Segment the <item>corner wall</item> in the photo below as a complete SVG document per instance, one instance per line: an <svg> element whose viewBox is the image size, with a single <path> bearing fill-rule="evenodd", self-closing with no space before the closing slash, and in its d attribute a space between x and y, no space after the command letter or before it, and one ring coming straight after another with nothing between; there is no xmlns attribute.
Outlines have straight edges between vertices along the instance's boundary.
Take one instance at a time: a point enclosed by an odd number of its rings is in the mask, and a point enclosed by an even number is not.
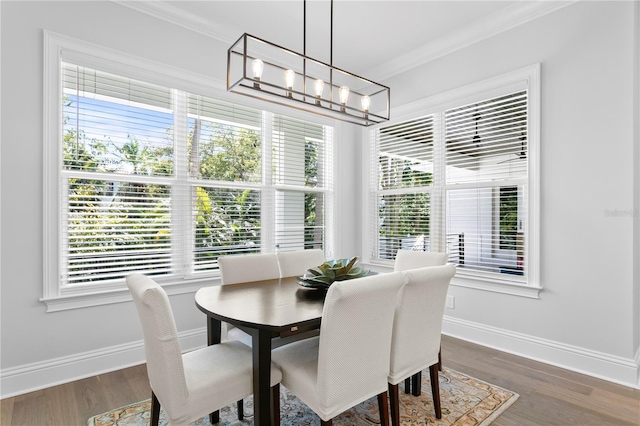
<svg viewBox="0 0 640 426"><path fill-rule="evenodd" d="M630 386L638 386L638 218L632 213L638 202L638 156L637 152L638 90L634 63L637 59L637 2L605 2L591 1L575 3L550 14L417 67L383 82L392 88L394 107L541 62L541 157L540 284L545 288L537 300L467 288L451 286L449 294L455 297L455 309L446 309L444 331L451 335Z"/></svg>

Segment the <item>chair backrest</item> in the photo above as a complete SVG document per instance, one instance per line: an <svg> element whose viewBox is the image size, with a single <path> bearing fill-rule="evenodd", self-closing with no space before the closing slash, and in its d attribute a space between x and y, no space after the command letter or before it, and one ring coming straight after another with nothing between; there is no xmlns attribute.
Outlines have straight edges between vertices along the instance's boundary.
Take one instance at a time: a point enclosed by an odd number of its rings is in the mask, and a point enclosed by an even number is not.
<svg viewBox="0 0 640 426"><path fill-rule="evenodd" d="M391 351L389 382L395 384L415 373L438 362L443 317L447 292L451 280L457 268L452 263L447 265L414 269L402 272L407 278L406 284L401 289L393 325L393 333Z"/></svg>
<svg viewBox="0 0 640 426"><path fill-rule="evenodd" d="M394 267L394 271L402 271L419 268L445 265L448 260L448 253L404 250L397 250Z"/></svg>
<svg viewBox="0 0 640 426"><path fill-rule="evenodd" d="M172 418L179 417L189 393L187 388L179 340L172 309L166 291L150 278L138 273L131 273L126 278L126 283L131 293L142 325L148 374L151 387L162 405Z"/></svg>
<svg viewBox="0 0 640 426"><path fill-rule="evenodd" d="M277 254L278 262L280 270L280 277L303 276L307 270L320 265L325 262L325 256L323 250L319 249L309 249L307 250L300 250L285 252L281 252Z"/></svg>
<svg viewBox="0 0 640 426"><path fill-rule="evenodd" d="M390 355L391 334L395 309L400 289L406 279L401 272L369 276L362 278L336 282L327 291L323 312L320 335L318 358L317 388L320 406L326 409L325 416L330 418L363 401L386 390Z"/></svg>
<svg viewBox="0 0 640 426"><path fill-rule="evenodd" d="M280 278L280 273L276 254L247 254L245 255L232 255L222 256L218 258L218 264L220 269L222 285L265 280Z"/></svg>

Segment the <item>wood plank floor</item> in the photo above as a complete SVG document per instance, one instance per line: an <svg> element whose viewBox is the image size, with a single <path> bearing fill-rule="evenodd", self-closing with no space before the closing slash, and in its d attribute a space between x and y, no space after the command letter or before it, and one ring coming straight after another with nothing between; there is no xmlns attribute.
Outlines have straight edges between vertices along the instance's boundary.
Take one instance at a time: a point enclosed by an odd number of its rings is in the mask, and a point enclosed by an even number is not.
<svg viewBox="0 0 640 426"><path fill-rule="evenodd" d="M596 426L613 425L640 425L640 391L473 344L445 336L442 343L443 364L447 367L519 393L521 398L496 420L492 425L592 425ZM0 426L32 425L37 426L85 426L89 417L130 403L149 398L150 392L145 366L141 365L2 400L0 407Z"/></svg>

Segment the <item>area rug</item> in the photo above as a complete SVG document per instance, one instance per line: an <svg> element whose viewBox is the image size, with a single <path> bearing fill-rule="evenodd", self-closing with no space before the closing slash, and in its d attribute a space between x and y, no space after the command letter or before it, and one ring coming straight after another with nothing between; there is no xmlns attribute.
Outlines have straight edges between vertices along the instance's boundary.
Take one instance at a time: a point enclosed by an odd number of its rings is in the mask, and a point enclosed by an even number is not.
<svg viewBox="0 0 640 426"><path fill-rule="evenodd" d="M400 384L401 424L409 426L428 425L455 425L459 426L488 425L518 399L518 394L452 370L444 368L440 375L440 384L442 419L436 420L433 405L428 370L423 372L421 397L404 394ZM145 400L92 417L88 421L88 426L142 426L148 424L150 415L150 400ZM281 425L319 425L320 421L316 414L281 385ZM335 418L334 426L363 426L380 424L378 411L377 398L373 397ZM240 426L253 425L251 414L253 410L252 396L244 400L245 421L238 421L235 404L223 408L220 412L221 419L220 426ZM209 424L208 416L192 423L192 426L204 426ZM160 425L168 425L164 411L161 409Z"/></svg>

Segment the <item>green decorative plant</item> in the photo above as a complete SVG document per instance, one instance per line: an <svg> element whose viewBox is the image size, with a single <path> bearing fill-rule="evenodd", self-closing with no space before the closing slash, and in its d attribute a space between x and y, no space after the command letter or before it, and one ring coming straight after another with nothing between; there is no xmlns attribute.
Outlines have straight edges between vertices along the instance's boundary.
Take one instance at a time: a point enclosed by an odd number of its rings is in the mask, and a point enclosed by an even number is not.
<svg viewBox="0 0 640 426"><path fill-rule="evenodd" d="M370 272L354 265L359 261L357 257L342 259L330 260L314 268L308 269L306 274L299 278L300 284L306 287L319 288L327 289L333 282L346 280L363 277Z"/></svg>

